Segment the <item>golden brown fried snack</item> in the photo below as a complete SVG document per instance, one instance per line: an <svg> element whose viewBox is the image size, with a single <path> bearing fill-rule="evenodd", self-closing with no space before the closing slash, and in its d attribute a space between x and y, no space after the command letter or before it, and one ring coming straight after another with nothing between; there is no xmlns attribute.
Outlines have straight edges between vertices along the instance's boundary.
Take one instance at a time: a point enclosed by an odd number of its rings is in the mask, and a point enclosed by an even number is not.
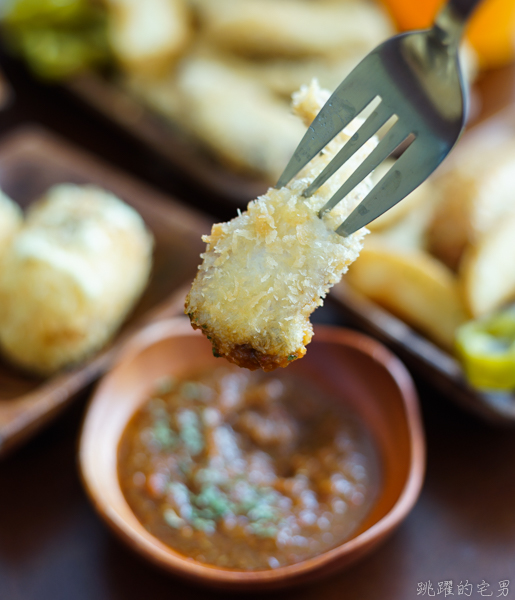
<svg viewBox="0 0 515 600"><path fill-rule="evenodd" d="M141 94L161 111L176 111L176 119L189 131L211 149L222 160L233 168L261 174L269 181L275 181L286 164L303 134L303 126L291 114L288 105L246 74L237 71L220 61L203 56L193 56L183 59L177 69L175 80L157 84L153 86L139 85Z"/></svg>
<svg viewBox="0 0 515 600"><path fill-rule="evenodd" d="M0 278L0 345L6 357L26 370L45 375L85 359L109 340L139 297L148 280L152 256L152 238L137 212L107 191L95 187L64 184L50 189L44 198L32 206L23 227L13 238L1 259Z"/></svg>
<svg viewBox="0 0 515 600"><path fill-rule="evenodd" d="M214 225L210 236L204 238L208 245L196 278L186 301L185 312L189 314L193 326L202 330L212 342L214 352L241 366L254 369L272 370L304 355L313 332L309 316L322 301L331 286L338 282L350 263L355 260L362 246L363 230L345 238L335 233L335 229L370 189L371 183L367 179L332 211L320 219L317 212L376 144L372 140L332 178L310 198L303 198L302 192L354 131L346 130L294 180L282 189L270 189L265 195L250 203L246 212L227 223ZM296 110L309 124L327 97L313 83L310 88L305 88L296 99Z"/></svg>
<svg viewBox="0 0 515 600"><path fill-rule="evenodd" d="M381 237L373 234L357 261L353 264L345 278L345 282L422 332L442 346L450 350L453 346L456 328L466 320L466 312L462 302L456 277L445 265L421 250L398 250L381 243Z"/></svg>
<svg viewBox="0 0 515 600"><path fill-rule="evenodd" d="M506 303L515 299L515 271L514 267L515 245L515 210L510 214L499 220L474 244L467 247L461 260L459 274L462 287L463 298L472 316L476 318L482 317L499 309Z"/></svg>
<svg viewBox="0 0 515 600"><path fill-rule="evenodd" d="M511 140L496 144L494 137L490 141L484 135L456 151L446 172L435 182L442 199L428 231L428 250L453 270L458 270L464 251L470 246L474 246L480 238L501 220L515 211L515 195L513 181L515 169L515 142Z"/></svg>
<svg viewBox="0 0 515 600"><path fill-rule="evenodd" d="M337 3L307 2L300 0L212 0L197 5L201 25L207 38L222 47L255 56L324 56L354 50L364 54L393 33L393 27L385 12L374 3L353 1Z"/></svg>
<svg viewBox="0 0 515 600"><path fill-rule="evenodd" d="M303 57L296 59L281 57L252 58L225 51L212 44L198 44L196 50L189 55L194 54L215 59L242 76L249 77L274 93L284 98L289 104L292 94L308 81L316 78L323 89L334 90L351 71L362 59L364 54L361 48L357 50L352 47L347 51L334 55L318 57ZM373 49L372 45L369 50Z"/></svg>
<svg viewBox="0 0 515 600"><path fill-rule="evenodd" d="M18 205L9 198L0 190L0 255L1 255L13 236L20 227L23 219L22 212Z"/></svg>
<svg viewBox="0 0 515 600"><path fill-rule="evenodd" d="M123 67L131 72L157 76L163 75L177 56L186 46L193 32L187 7L183 0L106 0L109 16L109 36L111 45L116 56Z"/></svg>

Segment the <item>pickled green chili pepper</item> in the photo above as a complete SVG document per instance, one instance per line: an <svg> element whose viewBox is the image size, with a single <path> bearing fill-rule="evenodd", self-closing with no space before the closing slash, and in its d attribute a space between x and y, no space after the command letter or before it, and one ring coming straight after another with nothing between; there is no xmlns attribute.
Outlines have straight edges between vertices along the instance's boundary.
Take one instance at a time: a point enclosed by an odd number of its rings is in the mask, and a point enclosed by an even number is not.
<svg viewBox="0 0 515 600"><path fill-rule="evenodd" d="M107 63L111 56L107 33L107 14L105 8L94 0L13 0L2 18L2 26L4 37L9 47L26 60L35 74L45 79L62 79L81 71L90 66Z"/></svg>
<svg viewBox="0 0 515 600"><path fill-rule="evenodd" d="M3 17L4 22L10 26L24 26L32 24L40 26L50 26L61 24L80 23L85 15L93 6L89 0L11 0L8 5L6 13Z"/></svg>
<svg viewBox="0 0 515 600"><path fill-rule="evenodd" d="M456 337L456 351L463 365L467 379L472 386L484 390L510 390L515 389L515 307L511 307L486 318L468 322L458 329Z"/></svg>

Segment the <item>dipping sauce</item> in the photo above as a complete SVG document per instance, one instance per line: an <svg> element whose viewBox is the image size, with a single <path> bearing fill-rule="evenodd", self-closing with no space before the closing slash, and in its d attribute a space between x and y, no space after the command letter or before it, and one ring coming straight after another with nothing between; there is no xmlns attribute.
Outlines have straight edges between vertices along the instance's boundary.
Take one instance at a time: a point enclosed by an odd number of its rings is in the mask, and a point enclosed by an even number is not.
<svg viewBox="0 0 515 600"><path fill-rule="evenodd" d="M178 552L202 563L240 570L262 570L293 564L322 553L351 537L370 510L377 495L380 479L377 453L359 420L336 400L312 384L288 373L278 376L249 371L228 365L179 379L168 377L156 382L155 392L130 421L121 439L118 454L118 472L122 490L133 512L148 531Z"/></svg>

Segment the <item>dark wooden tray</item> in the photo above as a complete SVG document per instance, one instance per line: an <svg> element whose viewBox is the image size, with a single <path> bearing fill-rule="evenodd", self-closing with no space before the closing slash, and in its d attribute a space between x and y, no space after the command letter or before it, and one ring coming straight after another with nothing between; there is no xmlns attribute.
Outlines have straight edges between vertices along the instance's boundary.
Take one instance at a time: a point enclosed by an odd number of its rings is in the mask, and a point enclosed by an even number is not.
<svg viewBox="0 0 515 600"><path fill-rule="evenodd" d="M342 282L332 289L330 297L349 318L353 324L387 345L402 359L411 370L433 385L449 398L456 402L464 408L489 421L501 424L515 424L515 395L505 393L481 393L467 384L461 365L454 357L415 331L407 324L358 292Z"/></svg>
<svg viewBox="0 0 515 600"><path fill-rule="evenodd" d="M183 206L104 164L43 130L33 127L27 127L12 134L0 143L0 187L22 206L27 206L53 184L64 182L96 184L110 190L138 210L153 233L155 240L154 266L149 284L143 296L131 315L110 345L88 362L75 369L45 380L30 377L16 370L7 364L0 362L0 456L30 436L46 423L80 391L97 378L108 368L117 350L126 338L151 320L182 312L186 285L195 275L200 253L205 248L200 236L209 231L210 224L204 216Z"/></svg>
<svg viewBox="0 0 515 600"><path fill-rule="evenodd" d="M0 110L6 108L12 99L13 95L12 89L5 77L2 71L0 71Z"/></svg>

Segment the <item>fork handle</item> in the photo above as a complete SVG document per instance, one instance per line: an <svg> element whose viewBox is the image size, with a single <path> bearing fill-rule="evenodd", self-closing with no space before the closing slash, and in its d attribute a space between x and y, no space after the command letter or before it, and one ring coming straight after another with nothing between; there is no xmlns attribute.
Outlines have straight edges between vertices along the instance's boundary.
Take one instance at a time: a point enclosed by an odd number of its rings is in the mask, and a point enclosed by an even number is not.
<svg viewBox="0 0 515 600"><path fill-rule="evenodd" d="M468 19L477 6L482 0L449 0L444 8L451 9L464 21Z"/></svg>
<svg viewBox="0 0 515 600"><path fill-rule="evenodd" d="M434 23L433 30L444 44L457 44L460 40L469 17L482 0L449 0L437 15Z"/></svg>

